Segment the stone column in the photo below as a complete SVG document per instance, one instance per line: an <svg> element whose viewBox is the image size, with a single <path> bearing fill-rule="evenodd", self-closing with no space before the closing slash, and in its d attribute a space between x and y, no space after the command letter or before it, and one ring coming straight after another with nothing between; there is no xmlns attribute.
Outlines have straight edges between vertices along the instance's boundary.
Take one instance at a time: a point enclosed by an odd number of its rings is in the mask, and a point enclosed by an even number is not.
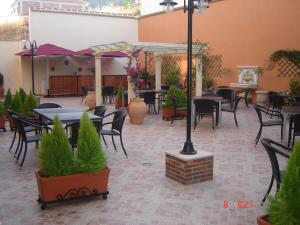
<svg viewBox="0 0 300 225"><path fill-rule="evenodd" d="M134 88L135 90L135 88L131 81L131 77L129 76L127 76L128 86L128 104L130 103L131 99L136 97L135 92ZM130 53L127 54L131 56L128 57L130 63L131 60L131 66L134 66L136 62L134 62L134 58L130 55L132 54Z"/></svg>
<svg viewBox="0 0 300 225"><path fill-rule="evenodd" d="M196 96L202 96L202 79L203 75L202 73L203 69L202 64L202 55L197 55L196 58Z"/></svg>
<svg viewBox="0 0 300 225"><path fill-rule="evenodd" d="M155 79L155 89L160 90L161 88L161 56L159 55L155 55L155 72L156 70Z"/></svg>
<svg viewBox="0 0 300 225"><path fill-rule="evenodd" d="M102 95L102 78L101 65L101 61L102 55L96 55L95 58L95 84L96 102L96 107L97 105L101 105L103 104Z"/></svg>

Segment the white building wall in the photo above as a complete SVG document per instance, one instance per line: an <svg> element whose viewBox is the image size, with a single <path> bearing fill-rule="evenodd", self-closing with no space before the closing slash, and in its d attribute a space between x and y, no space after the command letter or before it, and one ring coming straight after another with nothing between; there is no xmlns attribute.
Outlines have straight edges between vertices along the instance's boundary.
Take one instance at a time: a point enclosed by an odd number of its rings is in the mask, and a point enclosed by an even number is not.
<svg viewBox="0 0 300 225"><path fill-rule="evenodd" d="M4 87L6 91L9 87L11 90L13 94L22 84L20 57L13 54L17 53L20 49L20 42L19 42L0 41L0 71L4 76Z"/></svg>
<svg viewBox="0 0 300 225"><path fill-rule="evenodd" d="M163 2L163 0L140 0L140 9L142 17L144 15L145 15L165 10L163 8L159 3ZM173 0L179 4L175 7L179 7L184 5L184 0Z"/></svg>

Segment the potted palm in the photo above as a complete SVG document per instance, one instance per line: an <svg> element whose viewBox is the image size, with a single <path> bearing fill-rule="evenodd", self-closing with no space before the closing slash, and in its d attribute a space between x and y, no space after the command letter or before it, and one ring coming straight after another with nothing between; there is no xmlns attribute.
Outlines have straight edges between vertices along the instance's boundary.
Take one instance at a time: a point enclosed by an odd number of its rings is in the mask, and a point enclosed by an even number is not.
<svg viewBox="0 0 300 225"><path fill-rule="evenodd" d="M115 104L116 109L118 109L122 107L123 105L123 103L124 89L122 85L118 86L118 87L116 95Z"/></svg>
<svg viewBox="0 0 300 225"><path fill-rule="evenodd" d="M36 172L36 176L39 193L39 202L42 203L41 209L47 209L47 204L57 202L82 198L102 195L103 199L106 199L108 194L108 184L109 170L107 167L107 159L102 149L96 129L88 117L86 112L81 119L76 153L73 155L70 144L58 117L55 117L53 129L51 133L43 133L41 141L41 145L38 151L38 155L40 162L40 170Z"/></svg>
<svg viewBox="0 0 300 225"><path fill-rule="evenodd" d="M3 86L4 84L4 76L0 71L0 96L1 98L4 94L4 90L5 91Z"/></svg>
<svg viewBox="0 0 300 225"><path fill-rule="evenodd" d="M260 216L257 220L258 225L300 225L300 215L299 211L300 201L300 155L300 142L297 142L291 154L289 159L288 164L284 173L282 183L281 183L279 192L273 197L268 197L269 205L267 210L269 215Z"/></svg>

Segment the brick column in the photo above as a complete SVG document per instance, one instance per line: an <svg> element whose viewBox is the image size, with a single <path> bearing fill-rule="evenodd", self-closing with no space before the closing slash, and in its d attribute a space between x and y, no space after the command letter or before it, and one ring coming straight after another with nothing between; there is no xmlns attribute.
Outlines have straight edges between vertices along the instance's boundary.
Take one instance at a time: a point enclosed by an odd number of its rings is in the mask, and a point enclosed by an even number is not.
<svg viewBox="0 0 300 225"><path fill-rule="evenodd" d="M166 152L166 176L181 183L185 185L211 180L213 179L213 154L208 152L200 151L193 155L185 155L177 153Z"/></svg>

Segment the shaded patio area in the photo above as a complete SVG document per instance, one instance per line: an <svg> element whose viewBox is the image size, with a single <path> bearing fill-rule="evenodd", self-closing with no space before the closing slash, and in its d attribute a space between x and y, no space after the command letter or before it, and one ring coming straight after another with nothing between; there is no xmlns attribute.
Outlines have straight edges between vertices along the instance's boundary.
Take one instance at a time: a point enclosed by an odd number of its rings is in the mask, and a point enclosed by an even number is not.
<svg viewBox="0 0 300 225"><path fill-rule="evenodd" d="M143 125L132 125L127 119L124 126L124 143L128 153L128 160L125 157L117 140L116 144L119 151L115 152L111 143L108 143L108 148L104 147L108 157L108 165L111 169L109 184L110 193L107 200L97 199L53 206L43 212L36 201L38 193L34 173L38 167L37 157L35 155L34 144L30 145L29 154L22 170L19 170L13 159L13 155L8 152L13 132L0 132L1 143L0 148L0 222L4 225L13 225L17 224L28 225L46 224L83 225L98 225L102 224L113 225L135 224L142 225L150 224L177 225L251 225L256 223L256 217L264 213L265 208L259 205L268 186L272 172L268 156L260 143L254 148L254 140L259 128L258 118L252 106L248 110L243 103L239 105L237 115L240 128L236 129L232 113L223 113L222 127L212 132L210 119L204 119L192 133L195 149L214 153L214 180L187 186L182 185L170 179L165 177L165 151L181 151L185 138L185 121L176 121L171 128L170 123L161 119L161 115L147 114ZM40 100L44 102L54 102L66 107L73 106L84 110L85 106L80 105L80 98L74 97L72 98L50 98ZM276 141L280 141L280 127L263 129L262 137L270 137ZM238 208L238 200L254 203L252 208ZM224 207L225 199L229 201L228 209ZM114 110L114 105L109 105L109 111ZM280 163L285 164L284 158Z"/></svg>

